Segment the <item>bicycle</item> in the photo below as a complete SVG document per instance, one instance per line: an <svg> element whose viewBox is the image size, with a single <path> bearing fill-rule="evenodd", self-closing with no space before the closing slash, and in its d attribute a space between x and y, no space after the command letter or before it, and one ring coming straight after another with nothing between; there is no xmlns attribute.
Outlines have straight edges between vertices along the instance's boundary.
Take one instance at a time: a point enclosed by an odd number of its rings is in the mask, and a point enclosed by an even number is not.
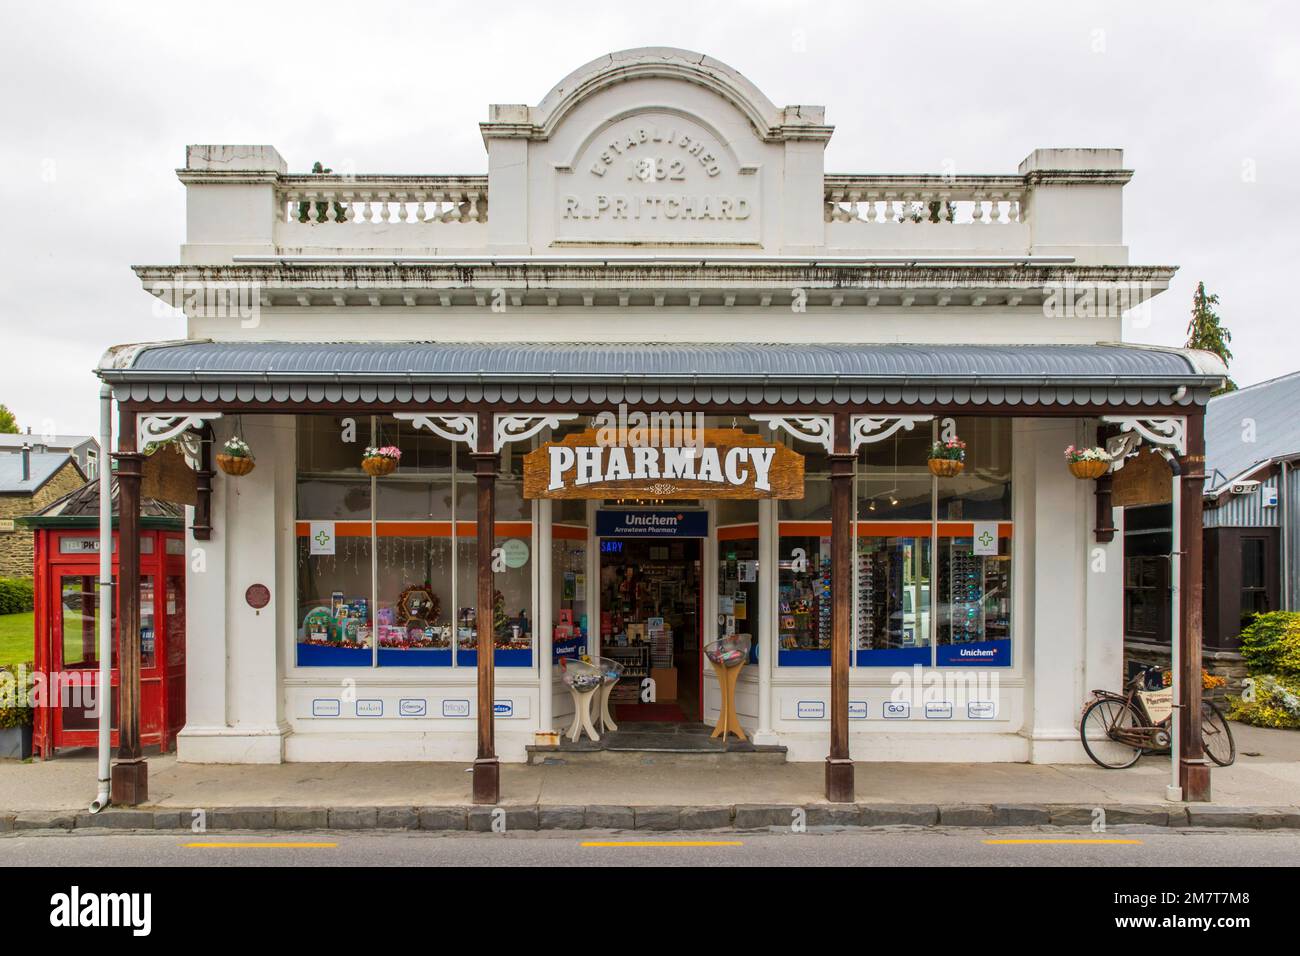
<svg viewBox="0 0 1300 956"><path fill-rule="evenodd" d="M1123 769L1133 766L1144 753L1155 754L1168 752L1172 742L1171 723L1173 712L1172 688L1162 688L1160 667L1149 667L1138 673L1128 684L1127 693L1122 695L1103 690L1094 690L1080 722L1080 735L1085 750L1094 762L1106 769ZM1231 730L1221 710L1210 701L1202 700L1201 731L1206 754L1217 766L1226 767L1235 762L1236 750Z"/></svg>

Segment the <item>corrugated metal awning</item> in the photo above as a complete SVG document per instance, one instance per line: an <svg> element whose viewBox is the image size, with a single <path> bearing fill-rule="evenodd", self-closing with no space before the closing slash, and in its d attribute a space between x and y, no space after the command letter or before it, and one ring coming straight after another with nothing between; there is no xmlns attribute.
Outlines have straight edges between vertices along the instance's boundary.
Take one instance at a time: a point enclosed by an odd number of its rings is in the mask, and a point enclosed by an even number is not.
<svg viewBox="0 0 1300 956"><path fill-rule="evenodd" d="M1169 402L1172 391L1187 387L1179 402L1204 402L1223 374L1204 353L1126 345L926 345L878 344L430 343L204 342L123 347L110 352L99 374L123 397L139 401L508 401L520 403L586 401L825 403L887 402L1160 404Z"/></svg>

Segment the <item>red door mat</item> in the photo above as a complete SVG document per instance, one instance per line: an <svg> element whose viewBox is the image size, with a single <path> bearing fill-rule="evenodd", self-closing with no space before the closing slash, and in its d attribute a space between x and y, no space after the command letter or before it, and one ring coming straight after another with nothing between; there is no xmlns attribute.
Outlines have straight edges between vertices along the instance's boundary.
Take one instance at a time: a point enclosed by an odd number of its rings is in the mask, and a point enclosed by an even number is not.
<svg viewBox="0 0 1300 956"><path fill-rule="evenodd" d="M642 703L616 704L616 720L634 722L684 722L688 720L680 706L675 703L661 702L659 703Z"/></svg>

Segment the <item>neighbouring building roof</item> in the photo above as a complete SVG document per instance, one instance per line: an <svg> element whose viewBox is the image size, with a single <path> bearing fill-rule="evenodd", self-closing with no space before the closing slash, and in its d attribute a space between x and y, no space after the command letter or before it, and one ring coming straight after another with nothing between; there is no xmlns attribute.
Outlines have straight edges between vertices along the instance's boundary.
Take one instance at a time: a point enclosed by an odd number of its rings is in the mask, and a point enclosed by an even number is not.
<svg viewBox="0 0 1300 956"><path fill-rule="evenodd" d="M67 527L97 525L99 514L99 481L90 481L52 503L34 515L19 519L23 525L37 527ZM140 510L143 527L183 527L184 506L148 497L142 497ZM118 481L115 475L111 481L112 514L116 525L119 503Z"/></svg>
<svg viewBox="0 0 1300 956"><path fill-rule="evenodd" d="M815 394L827 401L946 401L980 403L1166 402L1172 389L1187 385L1186 402L1205 400L1224 375L1223 365L1209 353L1131 345L954 345L854 344L462 343L405 342L401 343L221 342L199 341L137 347L125 362L121 351L101 365L100 376L116 385L119 398L149 401L393 400L397 401L504 400L515 402L586 401L760 401L793 404Z"/></svg>
<svg viewBox="0 0 1300 956"><path fill-rule="evenodd" d="M93 436L79 435L63 435L45 436L28 433L2 433L0 437L0 452L10 452L20 450L23 445L29 445L34 449L40 447L51 450L70 450L95 440Z"/></svg>
<svg viewBox="0 0 1300 956"><path fill-rule="evenodd" d="M1206 493L1211 493L1268 462L1300 453L1300 371L1215 397L1208 403L1205 421L1207 461Z"/></svg>
<svg viewBox="0 0 1300 956"><path fill-rule="evenodd" d="M0 454L0 493L11 494L34 494L49 480L53 477L64 464L74 460L65 452L34 452L30 454L29 478L23 480L23 456L19 454Z"/></svg>

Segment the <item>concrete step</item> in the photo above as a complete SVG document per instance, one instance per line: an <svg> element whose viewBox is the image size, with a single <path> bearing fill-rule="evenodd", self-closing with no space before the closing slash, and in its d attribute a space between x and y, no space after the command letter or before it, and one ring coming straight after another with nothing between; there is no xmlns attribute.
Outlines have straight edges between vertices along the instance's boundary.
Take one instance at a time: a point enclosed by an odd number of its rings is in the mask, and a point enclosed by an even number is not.
<svg viewBox="0 0 1300 956"><path fill-rule="evenodd" d="M675 767L744 766L770 766L786 764L787 748L779 746L732 745L724 749L720 746L711 748L665 745L651 746L633 746L617 743L602 747L600 743L583 741L584 746L566 743L558 747L542 746L527 746L528 762L533 765L565 765L584 766L603 765Z"/></svg>

